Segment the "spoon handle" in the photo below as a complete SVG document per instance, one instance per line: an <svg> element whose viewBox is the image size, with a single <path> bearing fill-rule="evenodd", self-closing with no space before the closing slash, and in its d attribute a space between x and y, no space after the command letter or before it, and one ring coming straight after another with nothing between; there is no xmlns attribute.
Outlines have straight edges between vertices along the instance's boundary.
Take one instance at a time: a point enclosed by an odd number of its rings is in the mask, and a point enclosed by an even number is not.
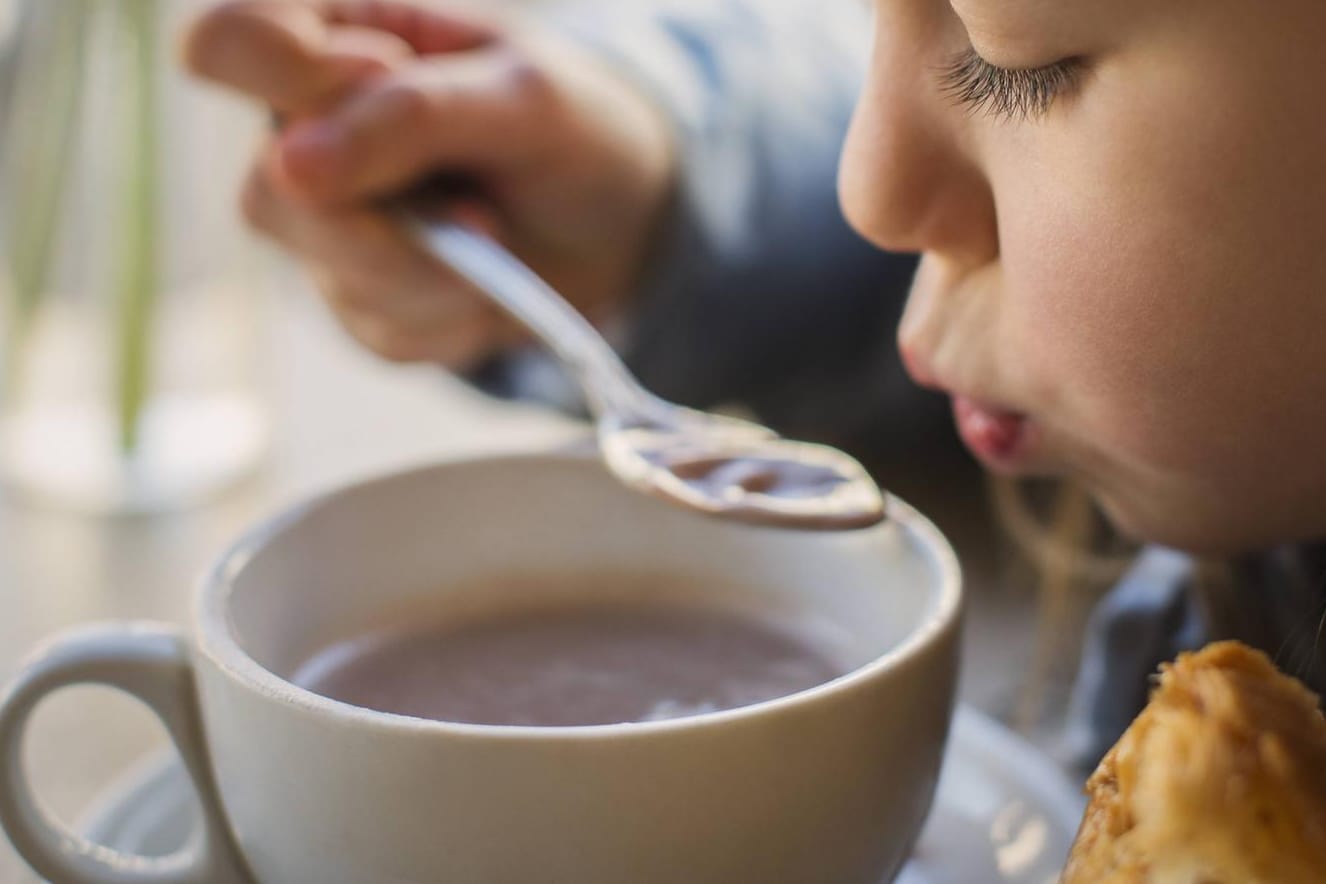
<svg viewBox="0 0 1326 884"><path fill-rule="evenodd" d="M654 422L663 418L664 404L641 387L616 353L588 321L543 280L508 251L487 236L453 223L428 221L410 212L402 215L402 226L415 242L471 282L543 342L572 374L586 395L590 409L598 416L608 415Z"/></svg>

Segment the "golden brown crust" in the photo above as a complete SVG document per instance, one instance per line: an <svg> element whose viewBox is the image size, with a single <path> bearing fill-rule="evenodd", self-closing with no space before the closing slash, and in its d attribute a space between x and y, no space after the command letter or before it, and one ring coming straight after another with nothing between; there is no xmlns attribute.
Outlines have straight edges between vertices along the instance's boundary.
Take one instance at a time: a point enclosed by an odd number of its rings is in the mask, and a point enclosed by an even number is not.
<svg viewBox="0 0 1326 884"><path fill-rule="evenodd" d="M1149 704L1088 780L1089 804L1061 882L1065 884L1287 884L1326 882L1326 724L1315 696L1299 682L1278 672L1266 656L1235 642L1221 642L1165 666Z"/></svg>

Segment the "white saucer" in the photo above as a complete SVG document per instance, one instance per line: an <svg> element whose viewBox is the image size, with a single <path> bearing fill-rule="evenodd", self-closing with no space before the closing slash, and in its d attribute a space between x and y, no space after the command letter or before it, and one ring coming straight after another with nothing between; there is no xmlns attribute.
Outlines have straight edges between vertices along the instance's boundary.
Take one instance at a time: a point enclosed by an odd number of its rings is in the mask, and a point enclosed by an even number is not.
<svg viewBox="0 0 1326 884"><path fill-rule="evenodd" d="M961 707L956 714L952 736L934 807L912 857L894 884L1055 884L1083 811L1083 800L1049 759L1007 729L977 711ZM170 854L186 842L196 823L198 812L190 786L173 756L151 758L124 776L88 811L80 828L91 840L122 851L157 856Z"/></svg>

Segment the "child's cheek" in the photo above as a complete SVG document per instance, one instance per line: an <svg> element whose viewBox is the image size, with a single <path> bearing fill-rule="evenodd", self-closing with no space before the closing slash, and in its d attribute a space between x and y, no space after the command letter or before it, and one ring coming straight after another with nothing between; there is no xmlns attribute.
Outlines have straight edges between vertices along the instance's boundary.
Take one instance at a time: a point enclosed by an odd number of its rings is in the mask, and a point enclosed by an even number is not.
<svg viewBox="0 0 1326 884"><path fill-rule="evenodd" d="M1108 203L1085 202L1060 207L1045 206L1021 238L1029 247L1006 254L1009 321L1034 397L1048 410L1047 418L1087 444L1117 452L1120 457L1161 468L1191 464L1211 442L1201 435L1212 429L1204 413L1204 386L1210 379L1210 354L1188 345L1194 322L1191 285L1202 284L1173 259L1183 247L1168 231L1140 224L1132 212L1114 213Z"/></svg>

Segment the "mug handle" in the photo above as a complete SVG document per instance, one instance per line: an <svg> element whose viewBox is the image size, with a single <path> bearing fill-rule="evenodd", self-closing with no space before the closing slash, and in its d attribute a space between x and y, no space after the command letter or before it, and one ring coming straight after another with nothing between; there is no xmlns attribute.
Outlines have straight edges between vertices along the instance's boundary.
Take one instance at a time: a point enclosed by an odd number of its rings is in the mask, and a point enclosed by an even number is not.
<svg viewBox="0 0 1326 884"><path fill-rule="evenodd" d="M173 626L151 623L100 624L67 632L37 650L0 699L0 823L21 856L43 877L64 884L246 884L252 880L229 834L209 766L198 706L188 643ZM165 726L192 780L204 810L203 834L171 857L151 858L122 853L94 844L69 830L40 809L21 761L28 717L44 698L60 688L77 684L100 685L119 689L147 705Z"/></svg>

